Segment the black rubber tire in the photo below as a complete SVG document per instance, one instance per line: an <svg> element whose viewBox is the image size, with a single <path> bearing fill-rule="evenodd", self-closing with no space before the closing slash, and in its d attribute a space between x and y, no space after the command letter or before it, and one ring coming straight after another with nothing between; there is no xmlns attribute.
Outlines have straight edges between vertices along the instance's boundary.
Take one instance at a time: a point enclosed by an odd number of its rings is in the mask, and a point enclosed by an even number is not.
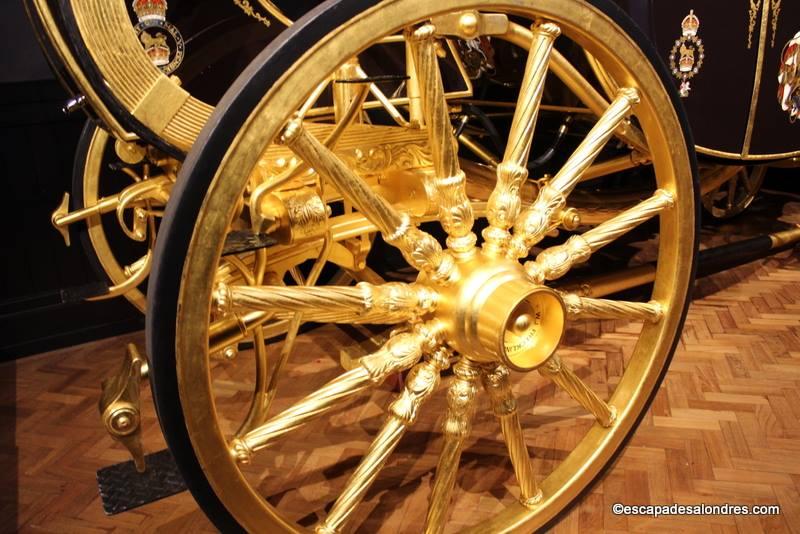
<svg viewBox="0 0 800 534"><path fill-rule="evenodd" d="M234 83L220 102L185 161L162 223L155 255L156 260L150 279L146 319L147 349L151 359L150 375L154 399L163 433L190 490L209 519L223 532L241 532L242 528L226 509L204 475L194 451L185 424L178 390L175 353L175 324L178 313L178 299L184 261L193 232L196 219L211 181L229 146L254 107L271 87L310 47L324 36L360 13L379 4L381 0L329 0L300 19L260 54ZM695 195L695 220L699 223L699 206L697 172L693 144L687 118L668 70L653 47L633 21L618 7L608 0L586 0L607 15L629 34L654 65L672 101L685 134L684 138L691 161ZM624 448L647 410L643 410L623 443L600 472L599 479ZM680 338L678 333L674 338L668 363ZM595 483L596 479L564 511L568 510ZM688 306L688 299L681 313L681 330ZM696 265L696 253L692 262L692 282ZM660 384L668 367L667 363L659 379ZM657 386L648 401L648 407L657 391ZM695 252L698 246L696 230L695 235Z"/></svg>

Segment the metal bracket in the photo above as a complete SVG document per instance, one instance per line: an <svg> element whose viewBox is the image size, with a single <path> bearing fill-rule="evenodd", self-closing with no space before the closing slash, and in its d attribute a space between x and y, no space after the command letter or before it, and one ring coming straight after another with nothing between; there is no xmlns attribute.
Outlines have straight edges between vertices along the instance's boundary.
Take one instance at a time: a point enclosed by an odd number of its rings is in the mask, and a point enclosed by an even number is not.
<svg viewBox="0 0 800 534"><path fill-rule="evenodd" d="M507 16L503 14L480 13L476 11L469 10L431 18L431 21L439 35L453 35L468 40L484 35L503 35L509 30L509 21Z"/></svg>
<svg viewBox="0 0 800 534"><path fill-rule="evenodd" d="M141 441L140 412L140 381L148 375L148 363L140 354L135 345L131 343L127 345L122 365L117 373L102 382L102 393L98 406L102 421L108 433L127 448L132 457L138 472L145 472L144 452Z"/></svg>

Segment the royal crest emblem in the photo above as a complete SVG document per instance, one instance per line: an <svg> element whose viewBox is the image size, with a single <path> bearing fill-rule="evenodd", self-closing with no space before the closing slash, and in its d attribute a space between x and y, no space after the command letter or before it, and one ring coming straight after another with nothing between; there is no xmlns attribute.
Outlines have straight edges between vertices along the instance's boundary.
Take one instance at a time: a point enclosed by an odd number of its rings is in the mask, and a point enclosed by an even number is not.
<svg viewBox="0 0 800 534"><path fill-rule="evenodd" d="M781 56L778 79L778 102L780 103L782 110L788 112L790 122L794 123L800 113L800 32L797 32L791 40L787 42L782 51Z"/></svg>
<svg viewBox="0 0 800 534"><path fill-rule="evenodd" d="M172 73L179 67L183 60L185 52L185 42L179 30L172 24L166 20L167 0L133 0L132 7L139 21L134 27L146 53L156 67L168 75Z"/></svg>
<svg viewBox="0 0 800 534"><path fill-rule="evenodd" d="M675 41L669 56L669 61L671 72L680 82L679 91L681 97L688 97L691 89L689 80L695 76L701 68L705 57L702 39L698 35L700 24L699 18L691 11L682 21L682 36Z"/></svg>

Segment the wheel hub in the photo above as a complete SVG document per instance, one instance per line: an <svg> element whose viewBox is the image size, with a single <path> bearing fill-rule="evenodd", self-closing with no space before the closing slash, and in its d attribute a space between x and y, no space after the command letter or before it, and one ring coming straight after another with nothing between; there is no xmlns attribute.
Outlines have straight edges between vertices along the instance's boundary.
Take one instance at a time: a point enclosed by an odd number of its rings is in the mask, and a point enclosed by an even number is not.
<svg viewBox="0 0 800 534"><path fill-rule="evenodd" d="M478 362L501 361L517 371L529 371L544 363L552 354L558 345L563 334L565 321L565 308L560 296L550 288L532 283L518 262L477 252L472 257L459 261L459 279L446 288L438 288L442 300L435 315L447 326L449 344L465 357Z"/></svg>

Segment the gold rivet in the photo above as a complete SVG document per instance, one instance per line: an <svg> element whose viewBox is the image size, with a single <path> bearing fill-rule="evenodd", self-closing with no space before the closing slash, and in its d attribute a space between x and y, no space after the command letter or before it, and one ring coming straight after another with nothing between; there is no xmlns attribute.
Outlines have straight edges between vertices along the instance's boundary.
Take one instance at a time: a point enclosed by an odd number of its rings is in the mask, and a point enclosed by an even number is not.
<svg viewBox="0 0 800 534"><path fill-rule="evenodd" d="M127 429L130 425L131 422L129 417L126 415L121 415L117 417L116 421L116 425L115 425L118 429L123 430Z"/></svg>
<svg viewBox="0 0 800 534"><path fill-rule="evenodd" d="M514 331L518 334L522 333L530 327L532 321L530 314L521 314L515 319L513 327Z"/></svg>
<svg viewBox="0 0 800 534"><path fill-rule="evenodd" d="M465 36L471 37L477 34L478 30L478 24L479 22L476 13L472 12L469 12L462 14L459 20L459 27Z"/></svg>

